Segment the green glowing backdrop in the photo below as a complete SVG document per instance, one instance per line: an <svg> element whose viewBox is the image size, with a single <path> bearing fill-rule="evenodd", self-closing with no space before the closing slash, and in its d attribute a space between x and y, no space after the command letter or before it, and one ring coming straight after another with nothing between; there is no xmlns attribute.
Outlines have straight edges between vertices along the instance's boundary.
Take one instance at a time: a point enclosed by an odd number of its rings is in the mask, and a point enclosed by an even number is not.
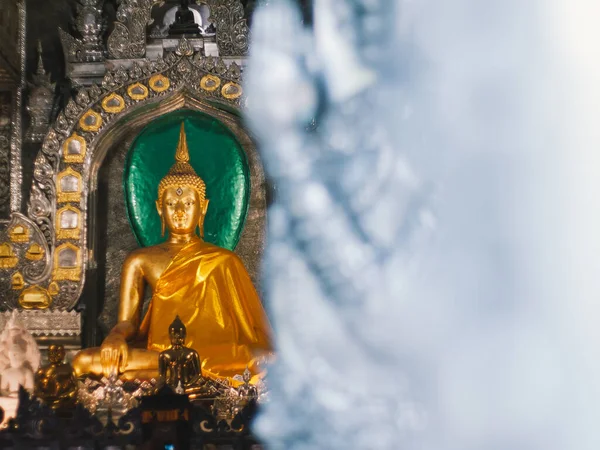
<svg viewBox="0 0 600 450"><path fill-rule="evenodd" d="M164 241L166 237L161 237L161 228L160 219L155 206L159 182L166 174L175 161L175 153L179 137L180 124L184 121L190 155L190 162L198 174L206 182L207 197L210 201L205 222L205 240L222 247L233 250L237 244L243 228L248 208L250 188L250 179L247 161L243 150L233 134L218 120L204 113L185 110L164 115L145 127L133 143L128 153L124 173L124 190L129 219L138 243L142 246L154 245Z"/></svg>

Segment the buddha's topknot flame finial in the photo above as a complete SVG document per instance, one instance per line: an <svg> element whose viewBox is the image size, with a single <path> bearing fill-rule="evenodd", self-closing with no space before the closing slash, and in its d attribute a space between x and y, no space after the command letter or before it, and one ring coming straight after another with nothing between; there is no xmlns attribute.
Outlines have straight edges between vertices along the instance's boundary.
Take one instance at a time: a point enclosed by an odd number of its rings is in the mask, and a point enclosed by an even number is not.
<svg viewBox="0 0 600 450"><path fill-rule="evenodd" d="M176 153L176 162L189 162L189 152L187 144L187 140L185 130L184 122L181 123L179 141Z"/></svg>
<svg viewBox="0 0 600 450"><path fill-rule="evenodd" d="M186 186L195 189L198 193L200 199L204 201L206 190L205 183L197 174L193 168L189 163L189 153L184 125L183 121L180 128L180 135L175 157L176 161L167 174L159 183L158 194L158 203L162 208L162 200L165 189L172 187L182 187Z"/></svg>

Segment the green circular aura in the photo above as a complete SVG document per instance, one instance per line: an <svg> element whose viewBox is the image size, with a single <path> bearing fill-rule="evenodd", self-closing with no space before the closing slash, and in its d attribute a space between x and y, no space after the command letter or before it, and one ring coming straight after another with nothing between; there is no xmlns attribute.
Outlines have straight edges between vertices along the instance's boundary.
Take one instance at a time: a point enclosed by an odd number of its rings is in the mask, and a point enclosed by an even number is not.
<svg viewBox="0 0 600 450"><path fill-rule="evenodd" d="M190 163L198 174L206 183L207 197L210 201L204 226L205 240L218 246L233 250L239 241L247 213L250 189L250 180L248 166L244 151L232 133L218 120L204 113L186 110L171 113L158 118L144 128L135 140L128 153L124 173L124 186L125 198L129 219L138 243L142 246L151 246L162 242L167 238L161 236L161 223L155 204L160 180L165 176L175 161L175 153L178 142L181 123L184 122L190 156Z"/></svg>

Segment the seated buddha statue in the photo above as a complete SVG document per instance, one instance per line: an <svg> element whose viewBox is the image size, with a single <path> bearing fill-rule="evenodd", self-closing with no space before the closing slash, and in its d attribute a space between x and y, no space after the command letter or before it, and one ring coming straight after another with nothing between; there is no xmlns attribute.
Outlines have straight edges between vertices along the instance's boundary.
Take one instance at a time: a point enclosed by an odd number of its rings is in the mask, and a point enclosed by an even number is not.
<svg viewBox="0 0 600 450"><path fill-rule="evenodd" d="M176 391L181 390L182 393L187 389L195 386L202 376L200 366L199 356L196 351L185 346L186 330L185 326L181 321L178 315L169 328L169 332L171 343L171 347L163 351L159 355L159 376L163 379L165 383Z"/></svg>
<svg viewBox="0 0 600 450"><path fill-rule="evenodd" d="M199 34L200 30L199 25L195 21L193 11L189 9L189 0L181 0L181 4L176 13L174 23L170 26L169 31L170 35L195 34Z"/></svg>
<svg viewBox="0 0 600 450"><path fill-rule="evenodd" d="M116 373L123 379L149 379L158 377L159 353L171 347L169 326L177 314L187 331L186 345L200 354L202 375L211 378L232 378L249 367L255 378L261 375L261 363L271 352L271 329L260 300L247 272L239 258L233 252L203 241L204 220L209 203L204 182L189 163L189 156L185 131L182 123L176 155L176 162L159 184L156 205L162 224L163 233L168 230L168 238L164 243L135 250L125 260L122 271L118 320L100 347L83 350L76 355L73 366L78 376L89 374L109 376ZM145 285L150 287L153 293L145 317L141 318Z"/></svg>
<svg viewBox="0 0 600 450"><path fill-rule="evenodd" d="M69 364L64 362L65 352L63 345L50 345L48 348L48 365L39 368L35 376L35 394L39 397L43 399L45 403L55 409L69 408L74 406L77 393L77 381L73 368Z"/></svg>

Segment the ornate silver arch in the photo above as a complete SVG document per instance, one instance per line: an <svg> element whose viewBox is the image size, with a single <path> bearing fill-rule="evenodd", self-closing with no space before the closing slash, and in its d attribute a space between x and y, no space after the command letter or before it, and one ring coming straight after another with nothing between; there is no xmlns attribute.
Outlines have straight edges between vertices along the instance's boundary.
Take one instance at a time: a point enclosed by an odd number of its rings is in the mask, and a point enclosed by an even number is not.
<svg viewBox="0 0 600 450"><path fill-rule="evenodd" d="M43 235L49 256L43 278L38 284L45 289L52 283L60 288L53 298L53 308L72 309L77 303L84 283L85 271L93 256L88 254L87 230L90 219L88 215L88 193L97 185L97 174L106 154L115 142L162 114L182 108L200 110L218 119L230 129L242 144L249 161L251 177L251 198L247 223L236 251L246 262L252 275L256 274L263 247L263 233L266 204L262 164L250 137L242 126L239 111L245 100L239 67L234 62L227 66L222 59L195 54L187 41L182 40L177 50L158 61L136 64L130 69L119 68L106 74L101 85L81 89L60 114L45 139L41 150L36 159L28 214ZM64 188L60 182L67 175L75 181L80 180L79 189L63 192Z"/></svg>

